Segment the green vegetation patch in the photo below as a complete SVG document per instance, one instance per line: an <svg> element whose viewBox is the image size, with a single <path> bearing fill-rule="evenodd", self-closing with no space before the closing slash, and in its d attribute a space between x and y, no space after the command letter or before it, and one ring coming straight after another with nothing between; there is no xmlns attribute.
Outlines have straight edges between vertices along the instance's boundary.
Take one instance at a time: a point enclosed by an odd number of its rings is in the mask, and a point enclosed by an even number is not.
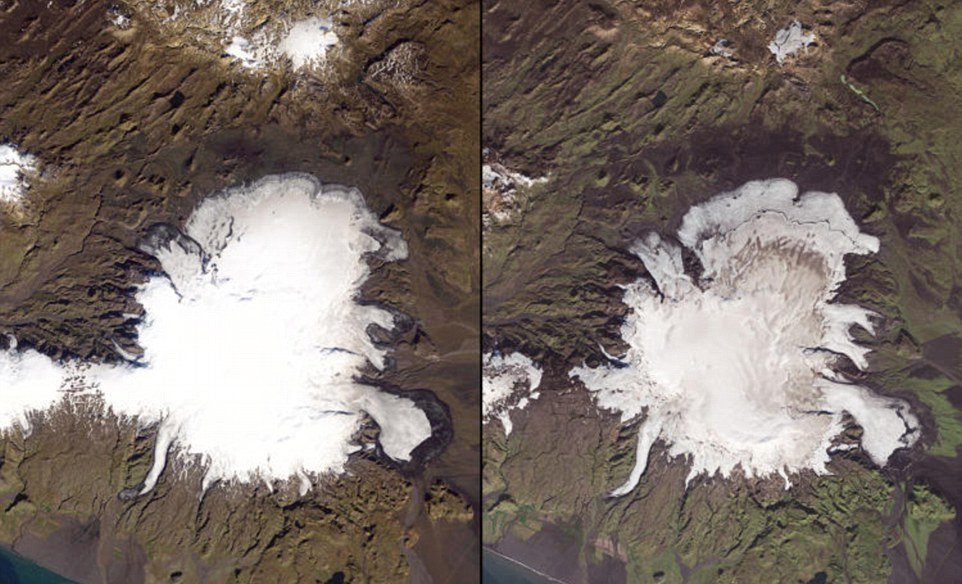
<svg viewBox="0 0 962 584"><path fill-rule="evenodd" d="M923 566L927 556L927 548L930 535L944 522L955 518L955 512L943 499L924 486L916 485L908 495L903 525L903 540L909 560L916 574L921 575Z"/></svg>

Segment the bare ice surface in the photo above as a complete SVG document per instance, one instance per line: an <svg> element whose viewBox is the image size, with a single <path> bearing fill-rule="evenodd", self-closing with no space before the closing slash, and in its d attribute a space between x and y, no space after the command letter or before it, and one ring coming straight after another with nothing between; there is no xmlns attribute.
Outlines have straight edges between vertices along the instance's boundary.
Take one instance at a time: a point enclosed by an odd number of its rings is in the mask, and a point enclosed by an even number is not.
<svg viewBox="0 0 962 584"><path fill-rule="evenodd" d="M531 359L520 353L513 353L506 356L496 353L488 353L483 356L482 383L482 416L485 423L496 418L501 421L507 436L512 430L510 411L518 409L524 409L532 399L536 399L540 396L536 391L540 384L543 372Z"/></svg>
<svg viewBox="0 0 962 584"><path fill-rule="evenodd" d="M199 455L206 466L205 486L216 480L298 480L302 488L307 475L342 472L349 455L359 447L351 441L365 412L379 424L382 450L396 460L410 460L412 450L432 434L428 417L412 401L355 381L355 375L368 363L381 369L387 351L374 345L366 331L370 324L393 328L393 315L382 308L357 303L358 290L370 272L365 256L372 253L388 262L406 258L407 248L399 233L380 225L355 189L321 184L307 175L278 175L209 197L196 207L181 236L153 238L148 250L159 259L165 273L148 279L136 296L146 313L137 333L145 353L128 366L55 362L31 350L0 352L0 423L4 429L27 425L26 412L46 409L58 403L78 376L84 393L100 393L108 407L143 424L160 424L153 466L142 490L150 491L163 469L168 449L183 456Z"/></svg>
<svg viewBox="0 0 962 584"><path fill-rule="evenodd" d="M832 371L838 359L847 356L859 369L867 368L867 349L856 344L849 330L856 325L873 334L872 312L858 306L835 303L836 290L845 278L844 255L877 253L879 240L861 232L836 194L809 192L800 196L796 185L786 179L751 182L688 210L676 239L698 257L704 269L699 282L684 272L680 246L651 232L631 249L646 265L658 290L642 279L626 287L624 301L632 309L621 331L630 348L623 361L628 367L577 367L570 372L595 394L598 407L620 411L625 422L643 415L635 466L627 482L612 493L617 496L632 491L647 467L650 448L658 438L667 443L669 456L686 456L692 463L689 479L702 473L729 476L737 467L748 476L782 475L789 486L788 475L806 469L825 474L832 439L843 430L843 415L848 412L864 430L860 445L876 464L884 466L894 450L915 443L918 423L903 401L879 396Z"/></svg>

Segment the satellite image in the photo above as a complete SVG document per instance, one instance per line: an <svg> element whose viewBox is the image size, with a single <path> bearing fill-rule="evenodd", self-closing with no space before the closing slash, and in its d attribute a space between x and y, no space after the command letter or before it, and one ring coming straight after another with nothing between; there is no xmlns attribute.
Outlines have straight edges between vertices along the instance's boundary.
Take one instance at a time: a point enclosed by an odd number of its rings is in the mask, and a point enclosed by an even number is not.
<svg viewBox="0 0 962 584"><path fill-rule="evenodd" d="M788 582L792 584L962 582L962 208L962 67L958 58L962 5L920 1L711 2L705 1L581 2L486 0L482 4L482 382L482 520L484 581L498 583Z"/></svg>
<svg viewBox="0 0 962 584"><path fill-rule="evenodd" d="M480 6L469 1L355 0L0 0L0 365L0 583L477 582L480 577Z"/></svg>
<svg viewBox="0 0 962 584"><path fill-rule="evenodd" d="M722 1L690 0L0 0L0 421L0 584L388 584L962 583L962 4L914 0Z"/></svg>

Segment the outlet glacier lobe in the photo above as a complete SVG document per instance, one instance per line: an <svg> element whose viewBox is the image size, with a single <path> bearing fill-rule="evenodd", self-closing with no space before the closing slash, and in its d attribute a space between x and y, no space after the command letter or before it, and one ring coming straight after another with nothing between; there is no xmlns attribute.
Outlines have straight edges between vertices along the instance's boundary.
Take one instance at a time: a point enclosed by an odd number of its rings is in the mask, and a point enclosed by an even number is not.
<svg viewBox="0 0 962 584"><path fill-rule="evenodd" d="M5 398L0 418L6 428L25 419L25 411L47 409L64 397L68 377L80 377L83 394L98 394L116 414L159 426L153 465L139 492L150 492L167 463L168 450L190 461L198 457L205 467L204 488L216 481L297 480L303 493L311 475L342 472L349 456L360 448L353 441L365 412L379 425L381 450L394 460L407 461L415 448L431 436L431 423L413 401L357 381L365 367L383 368L387 352L366 334L372 324L391 330L395 318L384 308L358 303L359 288L369 276L368 256L394 262L407 257L407 248L399 233L380 225L356 189L322 184L306 174L268 176L248 186L230 189L201 201L181 233L164 229L147 239L146 248L160 263L164 273L147 279L136 295L146 314L137 328L143 354L127 365L55 363L33 352L0 353L0 391Z"/></svg>
<svg viewBox="0 0 962 584"><path fill-rule="evenodd" d="M894 450L915 443L919 424L904 401L873 394L832 369L845 356L859 369L866 369L868 348L858 345L850 331L856 325L874 335L873 312L862 307L834 302L838 288L845 278L845 254L869 255L879 250L879 240L860 231L837 194L810 192L800 195L793 181L777 179L751 182L688 210L676 239L699 259L704 270L697 281L684 272L681 247L652 232L632 247L655 281L655 287L643 279L625 287L624 302L632 309L621 331L630 348L623 360L628 367L578 367L569 372L594 393L598 407L621 412L624 422L645 415L639 434L635 465L627 481L610 494L623 495L634 489L646 469L651 448L659 438L667 444L669 456L687 456L692 463L688 481L701 474L730 476L737 466L747 477L780 475L790 487L790 475L806 469L825 475L832 441L843 429L846 412L864 429L860 445L876 464L883 466Z"/></svg>
<svg viewBox="0 0 962 584"><path fill-rule="evenodd" d="M517 352L506 355L495 352L483 354L482 361L482 422L487 423L494 419L500 420L506 436L510 434L513 428L510 412L525 409L531 400L540 398L539 388L543 372L527 355Z"/></svg>

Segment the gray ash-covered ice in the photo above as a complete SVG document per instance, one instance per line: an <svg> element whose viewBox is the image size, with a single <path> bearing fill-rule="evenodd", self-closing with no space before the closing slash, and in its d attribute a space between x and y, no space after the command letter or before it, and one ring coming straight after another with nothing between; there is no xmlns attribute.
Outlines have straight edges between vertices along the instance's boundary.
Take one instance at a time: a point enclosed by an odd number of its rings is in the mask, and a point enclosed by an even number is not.
<svg viewBox="0 0 962 584"><path fill-rule="evenodd" d="M875 314L863 307L836 302L836 291L845 278L844 256L878 252L879 240L861 232L836 194L810 192L800 195L794 182L778 179L750 183L689 209L677 234L678 244L651 232L631 250L643 261L656 285L642 279L625 287L624 301L632 309L621 332L630 348L618 366L579 367L571 371L595 396L599 407L620 412L625 422L642 416L636 462L629 479L612 494L631 492L646 469L652 445L659 439L665 442L670 456L687 457L691 465L689 480L700 474L730 476L738 468L748 477L780 475L789 486L791 474L807 469L824 475L833 439L842 431L846 412L862 427L861 447L876 464L884 466L894 450L915 443L919 423L903 401L874 394L835 370L840 359L849 359L858 369L866 369L868 349L855 342L850 329L857 326L873 334ZM697 280L684 270L682 245L701 262L704 271Z"/></svg>

